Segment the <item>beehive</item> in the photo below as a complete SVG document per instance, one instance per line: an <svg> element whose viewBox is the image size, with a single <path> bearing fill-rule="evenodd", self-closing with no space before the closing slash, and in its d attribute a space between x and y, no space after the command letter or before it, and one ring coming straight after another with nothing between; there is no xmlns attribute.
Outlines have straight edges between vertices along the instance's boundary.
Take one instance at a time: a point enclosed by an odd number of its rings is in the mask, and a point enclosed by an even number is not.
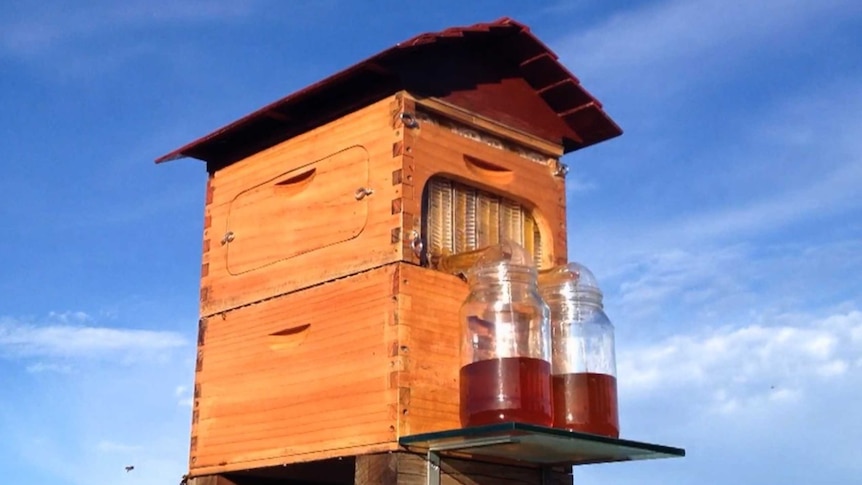
<svg viewBox="0 0 862 485"><path fill-rule="evenodd" d="M433 269L437 258L490 244L503 237L516 239L530 249L541 267L566 261L565 170L559 159L563 154L621 134L596 101L525 26L506 18L495 22L418 36L266 107L158 160L164 161L187 156L206 160L209 177L206 195L198 350L189 467L194 476L394 450L399 436L458 427L459 307L468 290L462 279Z"/></svg>

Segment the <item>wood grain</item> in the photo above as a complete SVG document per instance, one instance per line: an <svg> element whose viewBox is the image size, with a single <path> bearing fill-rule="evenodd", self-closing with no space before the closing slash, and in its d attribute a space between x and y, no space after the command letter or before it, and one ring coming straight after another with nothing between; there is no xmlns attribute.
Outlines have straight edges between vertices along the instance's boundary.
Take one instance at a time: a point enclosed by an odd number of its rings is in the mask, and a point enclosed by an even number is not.
<svg viewBox="0 0 862 485"><path fill-rule="evenodd" d="M200 349L201 368L196 374L196 388L199 392L194 404L192 470L239 470L256 463L302 461L301 456L316 454L323 457L337 456L340 450L363 446L371 448L396 441L395 416L396 390L390 387L391 372L398 367L391 354L397 338L393 322L396 305L392 295L397 266L390 265L230 311L207 319ZM301 343L274 351L270 345L273 332L303 324L309 325L301 332Z"/></svg>
<svg viewBox="0 0 862 485"><path fill-rule="evenodd" d="M541 469L535 468L507 465L444 457L441 463L441 485L543 485ZM422 485L426 484L427 462L424 456L410 453L374 454L357 458L355 484L360 485ZM566 469L551 469L549 476L550 480L549 485L569 485L573 484L571 475Z"/></svg>
<svg viewBox="0 0 862 485"><path fill-rule="evenodd" d="M423 108L443 116L497 135L513 142L536 150L553 157L559 157L563 155L563 147L557 143L551 142L536 136L506 125L499 121L477 113L471 112L450 102L435 98L423 98L413 97L415 104Z"/></svg>
<svg viewBox="0 0 862 485"><path fill-rule="evenodd" d="M209 251L202 257L207 269L201 284L207 289L201 302L201 315L208 316L401 259L401 244L390 242L392 228L399 226L400 214L391 214L391 201L400 197L401 185L392 183L392 173L400 167L400 156L393 157L391 145L404 137L392 124L395 98L387 98L321 127L286 141L215 172L211 180L205 216L211 220L211 226L205 230L204 239L209 242ZM374 192L357 200L354 193L362 187Z"/></svg>
<svg viewBox="0 0 862 485"><path fill-rule="evenodd" d="M412 158L411 166L405 165L404 172L409 174L414 184L412 197L405 191L401 207L405 214L422 214L422 189L432 177L441 176L511 199L531 209L542 236L542 267L549 267L565 260L567 254L565 180L553 174L553 167L528 160L517 154L458 134L444 126L429 122L422 122L419 129L410 130L405 133L405 150L409 148ZM484 176L482 170L476 171L476 161L499 169ZM499 177L498 173L506 173L506 177Z"/></svg>

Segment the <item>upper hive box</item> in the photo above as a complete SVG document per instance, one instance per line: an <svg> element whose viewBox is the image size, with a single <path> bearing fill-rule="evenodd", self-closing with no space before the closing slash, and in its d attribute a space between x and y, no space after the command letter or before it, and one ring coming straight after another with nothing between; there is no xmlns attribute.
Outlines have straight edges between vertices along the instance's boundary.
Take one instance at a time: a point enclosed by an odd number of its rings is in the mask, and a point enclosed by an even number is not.
<svg viewBox="0 0 862 485"><path fill-rule="evenodd" d="M422 212L442 194L429 192L429 180L463 183L490 196L476 200L486 211L485 217L518 209L537 230L541 240L535 249L544 265L565 258L564 180L558 158L563 154L621 134L597 102L525 26L506 18L494 22L417 36L278 101L160 158L161 162L188 156L206 161L209 177L206 200L200 313L209 315L396 261L417 262L448 244L453 252L488 242L511 229L490 222L479 237L465 236L450 208L439 228ZM449 231L432 241L429 231ZM520 225L521 214L516 214L513 224Z"/></svg>

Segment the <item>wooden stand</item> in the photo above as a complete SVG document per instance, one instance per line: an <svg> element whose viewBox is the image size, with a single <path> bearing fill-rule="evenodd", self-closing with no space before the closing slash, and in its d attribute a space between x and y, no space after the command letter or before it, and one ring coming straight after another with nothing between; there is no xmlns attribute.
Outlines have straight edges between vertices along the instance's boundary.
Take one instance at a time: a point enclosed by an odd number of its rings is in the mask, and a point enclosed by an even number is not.
<svg viewBox="0 0 862 485"><path fill-rule="evenodd" d="M420 454L404 452L393 452L359 456L355 458L335 461L315 462L313 467L294 465L281 468L281 473L250 475L227 474L202 476L189 479L186 485L401 485L563 485L573 484L571 470L562 467L548 468L536 468L489 463L455 458L447 458L431 464L430 471L427 457Z"/></svg>
<svg viewBox="0 0 862 485"><path fill-rule="evenodd" d="M429 465L426 456L400 452L388 454L369 455L358 457L356 462L355 485L456 485L461 484L484 485L572 485L572 476L569 470L558 468L534 468L482 462L453 458L438 460Z"/></svg>

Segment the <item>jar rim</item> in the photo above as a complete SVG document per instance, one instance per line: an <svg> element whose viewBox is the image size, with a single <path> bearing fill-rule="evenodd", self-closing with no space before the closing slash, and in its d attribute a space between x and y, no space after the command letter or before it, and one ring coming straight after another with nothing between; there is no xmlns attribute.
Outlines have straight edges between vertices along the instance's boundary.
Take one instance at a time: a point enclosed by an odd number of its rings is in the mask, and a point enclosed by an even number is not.
<svg viewBox="0 0 862 485"><path fill-rule="evenodd" d="M570 263L539 272L538 277L538 284L542 293L564 293L571 296L580 295L597 297L601 298L603 294L600 288L597 280L591 271L585 266L576 262L570 262Z"/></svg>
<svg viewBox="0 0 862 485"><path fill-rule="evenodd" d="M525 277L531 279L530 283L537 284L537 270L531 266L510 264L506 262L500 262L496 264L480 266L475 266L466 272L467 279L471 284L476 283L486 277L490 277L494 276L501 281L511 281L514 279L521 279Z"/></svg>

